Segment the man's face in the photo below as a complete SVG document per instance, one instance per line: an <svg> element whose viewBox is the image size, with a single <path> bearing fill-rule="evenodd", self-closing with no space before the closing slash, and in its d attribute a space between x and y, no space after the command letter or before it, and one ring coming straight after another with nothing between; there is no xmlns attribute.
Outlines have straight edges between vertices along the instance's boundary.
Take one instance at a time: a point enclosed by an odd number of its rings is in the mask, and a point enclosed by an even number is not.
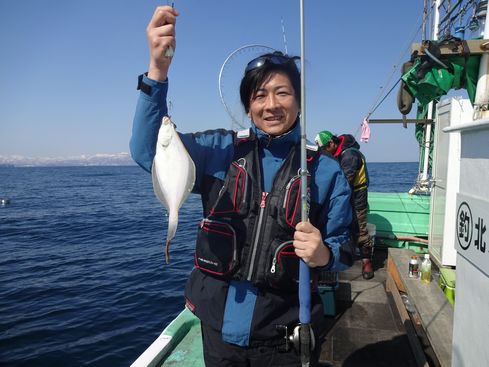
<svg viewBox="0 0 489 367"><path fill-rule="evenodd" d="M287 75L281 72L274 72L262 84L251 98L250 105L249 116L257 127L270 135L277 136L287 132L293 125L297 118L299 112L299 108L291 82Z"/></svg>
<svg viewBox="0 0 489 367"><path fill-rule="evenodd" d="M329 141L326 146L325 150L330 154L332 155L336 152L337 146L333 141Z"/></svg>

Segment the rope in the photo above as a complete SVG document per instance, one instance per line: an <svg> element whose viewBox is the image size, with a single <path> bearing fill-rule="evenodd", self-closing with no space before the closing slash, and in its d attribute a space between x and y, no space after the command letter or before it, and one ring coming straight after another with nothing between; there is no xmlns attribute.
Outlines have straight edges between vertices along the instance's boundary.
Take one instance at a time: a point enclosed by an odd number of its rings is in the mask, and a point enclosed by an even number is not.
<svg viewBox="0 0 489 367"><path fill-rule="evenodd" d="M410 46L414 41L417 36L422 29L433 8L431 6L429 12L423 12L422 17L421 24L416 28L407 44L402 50L400 54L399 61L395 64L391 73L388 77L385 83L380 87L380 91L374 100L371 108L366 117L368 119L388 96L400 81L400 77L395 84L387 93L380 102L378 102L381 98L386 87L391 81L399 65L403 59L407 49L409 51Z"/></svg>
<svg viewBox="0 0 489 367"><path fill-rule="evenodd" d="M384 101L390 94L399 83L401 80L401 78L400 77L397 81L387 93L377 105L368 113L367 118L368 119L375 111Z"/></svg>
<svg viewBox="0 0 489 367"><path fill-rule="evenodd" d="M440 22L439 34L450 35L450 28L456 23L457 19L461 25L463 21L470 21L470 19L464 19L465 15L472 6L474 9L474 14L477 5L475 0L468 0L462 7L463 0L459 0L453 7L449 7L448 10L444 5L443 7L446 13L444 17ZM451 13L458 7L460 7L459 11L452 16L451 17ZM464 28L467 28L467 24Z"/></svg>

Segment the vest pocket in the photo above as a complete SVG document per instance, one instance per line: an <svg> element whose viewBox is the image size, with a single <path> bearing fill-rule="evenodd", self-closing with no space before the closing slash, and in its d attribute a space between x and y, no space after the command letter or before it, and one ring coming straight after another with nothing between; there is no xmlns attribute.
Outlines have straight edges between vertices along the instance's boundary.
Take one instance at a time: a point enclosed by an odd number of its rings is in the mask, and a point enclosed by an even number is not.
<svg viewBox="0 0 489 367"><path fill-rule="evenodd" d="M210 215L232 217L238 217L247 215L249 210L250 196L250 185L248 172L246 170L246 160L241 158L236 161L233 161L228 171L224 184L219 193L218 199L210 211Z"/></svg>
<svg viewBox="0 0 489 367"><path fill-rule="evenodd" d="M299 277L299 258L295 253L293 244L293 240L286 241L274 240L271 247L272 253L271 251L272 256L270 266L267 272L267 281L271 287L276 288L295 291Z"/></svg>
<svg viewBox="0 0 489 367"><path fill-rule="evenodd" d="M203 219L200 224L198 229L197 240L195 255L195 267L205 272L221 277L225 277L231 275L236 270L238 263L237 254L236 235L234 229L227 223L207 219Z"/></svg>
<svg viewBox="0 0 489 367"><path fill-rule="evenodd" d="M285 188L283 197L281 211L280 209L281 214L279 217L279 223L285 228L294 228L301 220L301 179L300 175L296 175L288 182ZM308 191L309 189L310 176L308 176ZM308 194L308 205L309 203L309 192Z"/></svg>

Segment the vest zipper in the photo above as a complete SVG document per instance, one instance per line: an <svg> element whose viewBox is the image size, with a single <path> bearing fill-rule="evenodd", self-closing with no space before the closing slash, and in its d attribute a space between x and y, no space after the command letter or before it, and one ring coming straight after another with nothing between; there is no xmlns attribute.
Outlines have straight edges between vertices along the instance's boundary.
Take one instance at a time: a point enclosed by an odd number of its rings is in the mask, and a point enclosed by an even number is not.
<svg viewBox="0 0 489 367"><path fill-rule="evenodd" d="M276 265L278 261L278 255L283 248L293 243L293 240L288 240L290 241L287 241L282 244L275 250L270 271L272 274L275 273L276 269Z"/></svg>
<svg viewBox="0 0 489 367"><path fill-rule="evenodd" d="M244 186L243 191L245 194L247 191L248 181L248 177L246 169L246 159L244 158L240 158L237 162L240 167L244 170L246 175L245 178ZM244 195L243 196L243 200L242 198L241 205L242 205L245 203L247 198L246 194Z"/></svg>
<svg viewBox="0 0 489 367"><path fill-rule="evenodd" d="M300 174L293 176L289 181L286 186L286 189L283 202L283 208L285 208L287 203L288 198L290 189L293 183L298 179L300 179Z"/></svg>
<svg viewBox="0 0 489 367"><path fill-rule="evenodd" d="M248 272L247 279L249 281L251 281L253 272L256 255L258 247L259 239L261 234L261 230L266 203L266 199L268 194L267 192L262 192L260 206L259 215L257 224L256 228L257 228L253 242L252 248L252 252L249 270Z"/></svg>
<svg viewBox="0 0 489 367"><path fill-rule="evenodd" d="M241 158L236 161L231 163L232 165L236 165L246 172L246 160L245 158ZM224 184L221 188L218 193L218 199L222 198L223 193L227 188L228 187ZM247 193L246 192L248 184L248 180L246 176L246 180L245 180L243 192ZM242 198L241 204L245 203L246 201L246 195L243 195L243 200Z"/></svg>

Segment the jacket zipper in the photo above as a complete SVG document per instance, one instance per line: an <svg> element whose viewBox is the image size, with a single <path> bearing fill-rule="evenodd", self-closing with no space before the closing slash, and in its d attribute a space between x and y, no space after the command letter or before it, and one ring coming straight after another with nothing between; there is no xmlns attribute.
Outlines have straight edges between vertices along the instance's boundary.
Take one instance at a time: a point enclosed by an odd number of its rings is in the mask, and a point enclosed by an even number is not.
<svg viewBox="0 0 489 367"><path fill-rule="evenodd" d="M263 218L266 206L266 199L269 193L265 192L262 192L258 221L256 228L257 228L253 242L252 248L252 252L249 270L248 272L247 279L249 281L251 281L253 272L256 255L259 241L262 230L261 229L263 221Z"/></svg>
<svg viewBox="0 0 489 367"><path fill-rule="evenodd" d="M284 247L293 243L293 240L288 240L290 241L287 241L282 244L275 250L270 271L272 274L275 273L276 267L276 265L278 261L278 255L279 253Z"/></svg>

